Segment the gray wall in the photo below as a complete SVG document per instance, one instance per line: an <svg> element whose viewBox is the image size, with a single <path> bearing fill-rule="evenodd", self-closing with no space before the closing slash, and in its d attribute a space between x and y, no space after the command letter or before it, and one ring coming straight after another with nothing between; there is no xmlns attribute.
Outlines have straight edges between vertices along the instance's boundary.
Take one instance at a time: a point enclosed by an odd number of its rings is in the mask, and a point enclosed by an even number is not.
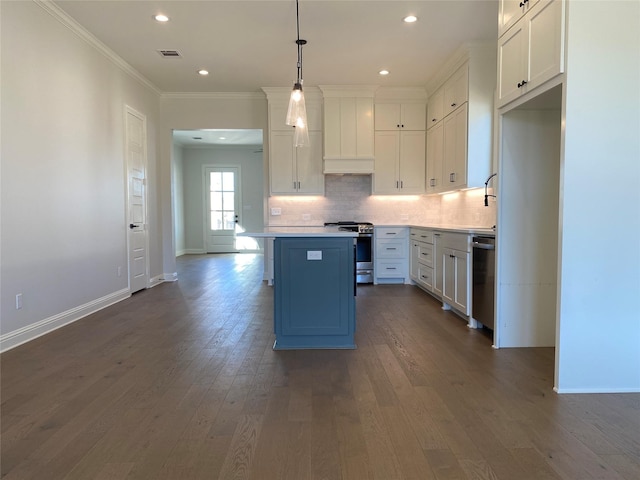
<svg viewBox="0 0 640 480"><path fill-rule="evenodd" d="M174 236L176 256L179 256L185 253L186 246L185 231L185 217L184 194L184 172L183 149L180 145L173 144L173 159L172 168L174 181L172 185L173 189L173 212L175 221L174 224Z"/></svg>
<svg viewBox="0 0 640 480"><path fill-rule="evenodd" d="M263 188L263 154L257 151L259 147L239 147L183 148L184 174L183 182L185 217L185 252L190 253L204 253L204 211L203 166L239 166L241 177L241 202L242 206L240 226L247 231L260 230L263 226L263 205L264 201Z"/></svg>
<svg viewBox="0 0 640 480"><path fill-rule="evenodd" d="M128 294L125 196L124 121L126 104L147 116L148 125L148 222L151 277L160 276L162 243L157 184L158 178L156 138L159 114L159 94L116 66L111 60L34 2L0 2L2 91L1 200L1 315L0 330L3 348L32 338ZM15 309L15 296L22 293L23 309ZM117 277L118 266L124 273Z"/></svg>

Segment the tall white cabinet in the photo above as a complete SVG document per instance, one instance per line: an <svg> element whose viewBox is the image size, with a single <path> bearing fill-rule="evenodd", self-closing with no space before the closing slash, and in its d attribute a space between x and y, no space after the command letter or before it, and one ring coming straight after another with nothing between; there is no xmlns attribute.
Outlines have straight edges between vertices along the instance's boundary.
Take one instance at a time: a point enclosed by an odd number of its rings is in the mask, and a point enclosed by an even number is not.
<svg viewBox="0 0 640 480"><path fill-rule="evenodd" d="M269 113L269 168L270 190L271 195L324 195L324 181L322 157L323 140L322 127L322 103L320 95L310 89L305 91L310 143L309 147L296 147L293 140L294 134L293 127L286 125L285 121L290 89L282 88L264 88L267 94Z"/></svg>
<svg viewBox="0 0 640 480"><path fill-rule="evenodd" d="M491 173L492 163L492 135L495 81L496 51L494 45L465 45L456 53L428 86L430 93L427 113L427 122L426 189L427 193L439 193L466 188L481 187Z"/></svg>
<svg viewBox="0 0 640 480"><path fill-rule="evenodd" d="M413 102L401 101L380 100L376 99L375 110L375 163L373 183L373 194L420 194L425 192L426 146L426 103L423 98ZM422 91L422 96L426 98L426 91Z"/></svg>

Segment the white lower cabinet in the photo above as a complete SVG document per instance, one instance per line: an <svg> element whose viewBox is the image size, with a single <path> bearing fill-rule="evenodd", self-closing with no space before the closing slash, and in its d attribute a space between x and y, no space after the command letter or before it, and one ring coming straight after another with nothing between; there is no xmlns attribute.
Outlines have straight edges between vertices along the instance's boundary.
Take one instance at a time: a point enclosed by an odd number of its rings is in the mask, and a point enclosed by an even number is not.
<svg viewBox="0 0 640 480"><path fill-rule="evenodd" d="M412 228L410 232L410 246L411 250L410 269L410 275L412 280L423 289L429 292L433 292L434 284L435 247L434 242L434 231L416 228Z"/></svg>
<svg viewBox="0 0 640 480"><path fill-rule="evenodd" d="M444 233L442 239L441 259L442 263L442 299L444 308L453 308L466 317L470 316L471 308L470 297L471 299L470 244L470 236L466 234Z"/></svg>
<svg viewBox="0 0 640 480"><path fill-rule="evenodd" d="M407 282L408 272L409 256L408 249L409 245L408 238L408 227L374 227L374 241L375 245L374 254L374 267L375 283L403 283Z"/></svg>

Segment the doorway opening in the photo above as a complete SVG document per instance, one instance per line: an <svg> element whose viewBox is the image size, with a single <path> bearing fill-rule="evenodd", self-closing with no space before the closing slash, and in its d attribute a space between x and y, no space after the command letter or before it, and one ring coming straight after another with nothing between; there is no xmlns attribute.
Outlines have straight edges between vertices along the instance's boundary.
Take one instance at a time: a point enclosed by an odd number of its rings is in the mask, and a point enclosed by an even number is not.
<svg viewBox="0 0 640 480"><path fill-rule="evenodd" d="M235 237L238 232L263 229L264 220L264 184L265 172L263 150L263 129L203 129L199 130L173 130L172 174L175 255L232 252L261 253L263 248L262 242L248 237Z"/></svg>

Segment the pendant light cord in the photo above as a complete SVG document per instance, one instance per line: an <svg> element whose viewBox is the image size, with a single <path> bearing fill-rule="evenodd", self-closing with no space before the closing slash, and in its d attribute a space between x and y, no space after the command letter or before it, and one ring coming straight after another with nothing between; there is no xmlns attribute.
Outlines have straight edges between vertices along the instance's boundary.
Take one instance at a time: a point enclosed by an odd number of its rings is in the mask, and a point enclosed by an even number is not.
<svg viewBox="0 0 640 480"><path fill-rule="evenodd" d="M297 69L298 73L297 78L297 83L301 85L302 75L302 45L306 44L306 40L300 40L299 13L299 4L298 0L296 0L296 20L297 38L296 42L298 47L298 56Z"/></svg>

